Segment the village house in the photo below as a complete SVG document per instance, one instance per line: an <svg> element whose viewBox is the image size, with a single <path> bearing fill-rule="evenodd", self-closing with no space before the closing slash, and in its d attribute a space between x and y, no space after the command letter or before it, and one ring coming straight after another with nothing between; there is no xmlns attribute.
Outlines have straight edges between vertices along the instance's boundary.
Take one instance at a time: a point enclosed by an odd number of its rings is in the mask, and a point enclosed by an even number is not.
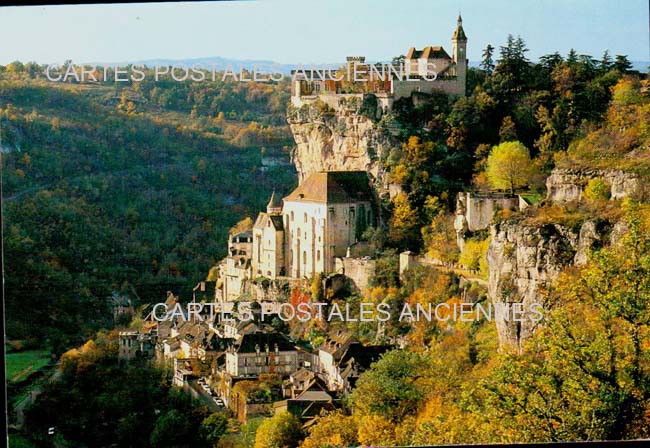
<svg viewBox="0 0 650 448"><path fill-rule="evenodd" d="M327 386L319 378L315 377L302 387L303 389L284 400L278 401L273 404L273 411L275 415L282 412L289 412L298 418L304 424L313 419L321 415L323 411L329 412L335 410L339 404L339 400L335 400L331 393L327 391Z"/></svg>
<svg viewBox="0 0 650 448"><path fill-rule="evenodd" d="M234 235L230 235L228 243L229 248L228 255L220 266L220 271L223 291L222 296L225 301L230 302L234 301L241 296L244 292L243 288L251 277L252 236L252 232L246 231Z"/></svg>
<svg viewBox="0 0 650 448"><path fill-rule="evenodd" d="M361 373L369 368L373 362L378 361L385 352L389 351L392 347L387 345L365 346L347 334L339 333L331 336L319 347L318 354L320 371L327 383L328 389L334 391L350 391Z"/></svg>
<svg viewBox="0 0 650 448"><path fill-rule="evenodd" d="M123 317L130 320L134 315L135 313L133 304L130 298L115 291L113 291L110 299L113 310L113 319L116 321Z"/></svg>
<svg viewBox="0 0 650 448"><path fill-rule="evenodd" d="M118 333L119 340L118 359L127 362L137 358L140 359L151 359L155 357L156 349L156 344L158 332L156 322L145 322L141 329L137 330L123 330Z"/></svg>
<svg viewBox="0 0 650 448"><path fill-rule="evenodd" d="M255 332L243 335L238 343L233 344L226 352L226 372L232 377L257 377L261 374L275 373L282 375L288 375L298 369L298 349L283 334L271 332Z"/></svg>

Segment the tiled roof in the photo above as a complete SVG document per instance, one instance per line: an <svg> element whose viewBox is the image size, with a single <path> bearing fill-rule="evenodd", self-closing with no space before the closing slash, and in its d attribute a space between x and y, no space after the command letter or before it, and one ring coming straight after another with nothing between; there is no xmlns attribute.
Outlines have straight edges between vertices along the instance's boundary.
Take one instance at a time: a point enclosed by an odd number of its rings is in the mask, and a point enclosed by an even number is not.
<svg viewBox="0 0 650 448"><path fill-rule="evenodd" d="M453 34L452 39L462 41L467 41L467 37L462 26L462 18L460 14L459 14L457 23L457 27Z"/></svg>
<svg viewBox="0 0 650 448"><path fill-rule="evenodd" d="M237 353L255 353L258 346L261 353L265 351L265 347L268 346L270 352L274 352L276 343L279 351L295 351L295 346L285 336L279 333L268 333L256 332L243 335L239 344L236 348Z"/></svg>
<svg viewBox="0 0 650 448"><path fill-rule="evenodd" d="M297 188L284 199L285 202L290 201L300 201L324 203L330 204L335 203L345 203L365 201L372 201L372 193L369 178L365 171L330 171L313 173Z"/></svg>
<svg viewBox="0 0 650 448"><path fill-rule="evenodd" d="M278 194L277 196L274 190L273 192L270 199L268 204L267 205L267 209L272 208L270 209L278 208L282 208L282 200Z"/></svg>
<svg viewBox="0 0 650 448"><path fill-rule="evenodd" d="M262 229L266 227L269 220L273 226L276 231L280 231L284 230L284 226L282 216L278 215L270 215L267 213L260 212L258 216L255 223L254 228L257 229Z"/></svg>
<svg viewBox="0 0 650 448"><path fill-rule="evenodd" d="M421 58L432 59L452 59L447 53L442 46L428 46L420 50L415 49L414 47L410 48L406 56L406 59L417 59Z"/></svg>
<svg viewBox="0 0 650 448"><path fill-rule="evenodd" d="M391 346L386 345L364 346L358 342L352 342L349 346L341 358L340 363L342 365L352 360L360 369L368 369L372 363L378 361L383 354L391 349Z"/></svg>

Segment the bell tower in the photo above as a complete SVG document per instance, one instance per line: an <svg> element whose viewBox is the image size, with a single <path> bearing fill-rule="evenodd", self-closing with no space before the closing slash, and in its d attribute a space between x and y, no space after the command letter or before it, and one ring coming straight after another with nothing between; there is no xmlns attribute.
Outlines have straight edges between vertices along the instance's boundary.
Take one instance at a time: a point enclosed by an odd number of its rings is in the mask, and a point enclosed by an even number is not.
<svg viewBox="0 0 650 448"><path fill-rule="evenodd" d="M460 13L457 20L457 26L452 37L452 60L456 67L455 69L457 81L457 93L462 96L465 96L466 90L466 82L468 62L466 53L467 45L467 38L462 25L462 18Z"/></svg>

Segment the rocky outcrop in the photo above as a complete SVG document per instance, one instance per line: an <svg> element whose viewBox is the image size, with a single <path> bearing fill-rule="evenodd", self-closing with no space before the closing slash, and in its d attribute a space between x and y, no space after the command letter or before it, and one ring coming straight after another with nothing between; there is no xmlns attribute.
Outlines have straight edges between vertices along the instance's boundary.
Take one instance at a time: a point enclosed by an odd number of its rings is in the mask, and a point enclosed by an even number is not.
<svg viewBox="0 0 650 448"><path fill-rule="evenodd" d="M586 263L589 250L602 246L609 239L610 225L606 222L598 220L590 220L583 223L579 229L572 229L559 224L549 224L538 226L509 222L500 223L491 226L491 237L487 255L489 270L488 293L495 308L502 307L506 304L517 304L524 313L523 320L512 314L494 314L501 347L508 346L520 349L523 341L530 337L539 323L530 312L538 304L544 309L543 291L550 286L565 267ZM618 224L614 231L621 232Z"/></svg>
<svg viewBox="0 0 650 448"><path fill-rule="evenodd" d="M556 168L546 180L547 192L547 198L553 202L558 203L574 201L579 200L582 196L585 187L590 180L595 179L601 179L611 186L611 199L621 199L639 194L641 187L641 179L637 174L616 170L584 170L562 169Z"/></svg>
<svg viewBox="0 0 650 448"><path fill-rule="evenodd" d="M356 171L366 171L372 176L379 191L388 193L389 185L381 161L396 144L390 132L379 129L376 121L357 111L345 108L322 110L325 108L312 104L295 109L288 114L288 122L296 143L292 158L298 172L299 182L304 181L308 175L314 172L333 170Z"/></svg>

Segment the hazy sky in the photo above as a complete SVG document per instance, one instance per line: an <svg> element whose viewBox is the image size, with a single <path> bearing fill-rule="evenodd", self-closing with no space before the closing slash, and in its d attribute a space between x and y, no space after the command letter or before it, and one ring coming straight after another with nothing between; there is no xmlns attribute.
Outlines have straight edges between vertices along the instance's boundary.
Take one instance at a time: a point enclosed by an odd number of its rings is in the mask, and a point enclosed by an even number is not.
<svg viewBox="0 0 650 448"><path fill-rule="evenodd" d="M264 0L258 1L97 5L0 8L0 65L14 60L59 63L70 58L74 62L118 62L160 58L180 59L216 56L239 59L262 59L285 63L322 63L343 61L346 55L364 55L370 60L386 60L406 52L410 46L442 45L448 50L457 15L461 10L468 39L469 60L478 60L483 48L489 43L496 47L503 44L508 33L522 36L528 44L531 59L556 50L565 55L572 46L579 52L600 56L606 48L613 54L628 54L631 60L648 60L648 0L398 0L337 0L315 1Z"/></svg>

